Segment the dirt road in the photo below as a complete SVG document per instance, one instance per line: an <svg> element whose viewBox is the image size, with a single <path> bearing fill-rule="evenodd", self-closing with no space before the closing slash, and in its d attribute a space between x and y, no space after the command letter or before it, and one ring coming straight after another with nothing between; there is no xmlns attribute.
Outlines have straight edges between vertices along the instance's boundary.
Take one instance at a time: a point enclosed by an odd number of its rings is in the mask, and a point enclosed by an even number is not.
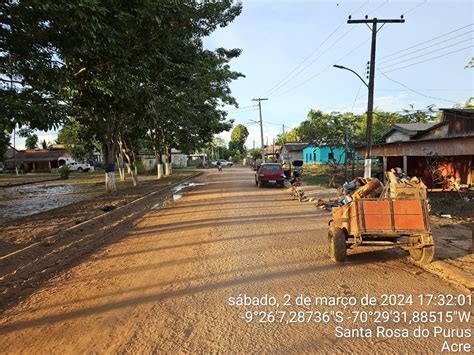
<svg viewBox="0 0 474 355"><path fill-rule="evenodd" d="M391 320L385 324L353 322L351 310L408 311L427 311L470 310L468 306L439 307L434 304L419 306L419 294L460 294L460 291L409 263L405 252L395 249L371 251L363 250L351 252L347 264L335 264L328 259L326 252L327 223L329 215L308 203L299 203L291 199L286 191L275 188L257 189L253 181L253 172L243 168L228 168L220 174L213 170L198 179L205 184L184 192L170 207L152 209L117 242L97 252L84 262L59 275L20 304L3 314L0 324L0 353L169 352L228 351L239 352L261 351L274 352L368 352L373 353L440 352L445 337L440 335L421 339L413 337L374 337L378 325L393 329L407 328L409 332L421 325L415 319L412 324ZM353 298L359 300L366 294L381 298L381 294L410 294L414 296L414 305L362 307L296 306L296 297L301 294L312 296ZM276 297L280 306L230 306L229 298L245 294L254 297L267 295ZM306 317L314 311L327 311L330 319L324 322L314 319L292 323L292 311L307 311ZM335 330L337 326L353 329L366 328L374 332L374 336L341 338ZM260 323L260 314L248 323L244 316L253 317L254 312L281 311L283 321ZM432 331L436 324L448 329L471 329L473 323L456 321L449 323L423 324ZM448 342L469 342L469 338L459 336L447 337ZM344 312L344 320L339 323L335 316L336 311ZM285 295L291 295L291 306L284 306Z"/></svg>

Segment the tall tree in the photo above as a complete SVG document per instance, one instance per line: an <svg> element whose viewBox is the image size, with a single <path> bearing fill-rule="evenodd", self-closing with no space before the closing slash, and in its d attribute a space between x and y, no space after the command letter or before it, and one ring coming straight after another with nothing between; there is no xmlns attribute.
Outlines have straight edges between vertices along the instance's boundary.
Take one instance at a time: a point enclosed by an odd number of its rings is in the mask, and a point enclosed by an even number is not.
<svg viewBox="0 0 474 355"><path fill-rule="evenodd" d="M26 136L25 145L27 149L36 149L38 146L38 136L35 134L28 134L30 135Z"/></svg>
<svg viewBox="0 0 474 355"><path fill-rule="evenodd" d="M138 120L148 133L155 130L158 146L184 146L188 149L211 139L214 133L222 131L228 126L225 112L218 110L222 104L235 104L228 87L229 82L240 75L229 70L228 61L241 51L219 49L212 51L204 51L201 39L219 27L227 26L240 12L242 7L230 0L215 2L184 1L178 2L169 0L122 2L72 0L45 0L40 2L22 1L3 3L0 10L2 23L0 35L3 40L1 50L3 82L10 76L16 83L2 90L2 96L10 100L4 108L2 125L11 129L17 123L40 129L48 128L71 115L92 133L92 138L101 143L106 165L106 184L109 191L115 188L114 165L118 142L125 136L132 137L128 125L131 120ZM34 110L40 108L41 112L35 115ZM172 112L170 117L163 112ZM165 85L175 81L174 85ZM204 124L199 123L204 117Z"/></svg>
<svg viewBox="0 0 474 355"><path fill-rule="evenodd" d="M233 156L238 152L239 155L245 152L245 148L244 145L247 138L249 134L248 130L244 125L240 124L239 124L234 127L234 128L231 134L231 138L229 144L229 149L231 153Z"/></svg>

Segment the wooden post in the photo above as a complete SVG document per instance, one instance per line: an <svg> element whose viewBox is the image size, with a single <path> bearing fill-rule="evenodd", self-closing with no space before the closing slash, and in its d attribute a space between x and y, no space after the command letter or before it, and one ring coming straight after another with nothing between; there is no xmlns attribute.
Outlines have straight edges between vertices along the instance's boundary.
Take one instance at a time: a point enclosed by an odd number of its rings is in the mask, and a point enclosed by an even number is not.
<svg viewBox="0 0 474 355"><path fill-rule="evenodd" d="M403 173L407 174L407 157L405 154L403 157Z"/></svg>

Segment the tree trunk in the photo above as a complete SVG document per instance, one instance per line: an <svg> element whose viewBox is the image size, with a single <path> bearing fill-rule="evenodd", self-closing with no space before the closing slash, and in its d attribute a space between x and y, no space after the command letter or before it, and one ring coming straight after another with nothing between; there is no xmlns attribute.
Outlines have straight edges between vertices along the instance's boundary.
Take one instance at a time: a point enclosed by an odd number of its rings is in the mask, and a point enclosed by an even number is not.
<svg viewBox="0 0 474 355"><path fill-rule="evenodd" d="M125 181L125 174L124 163L123 156L122 154L118 154L117 157L118 167L120 179L120 181Z"/></svg>
<svg viewBox="0 0 474 355"><path fill-rule="evenodd" d="M105 162L105 178L106 192L116 191L115 167L115 143L109 141L103 145Z"/></svg>
<svg viewBox="0 0 474 355"><path fill-rule="evenodd" d="M137 168L135 162L135 155L133 152L129 151L127 147L122 143L120 143L120 147L121 146L123 150L123 154L127 160L128 165L130 170L130 174L132 179L132 182L134 187L138 185Z"/></svg>
<svg viewBox="0 0 474 355"><path fill-rule="evenodd" d="M131 155L131 160L133 165L132 174L131 174L133 186L136 187L138 184L138 176L137 167L135 163L136 160L136 156L134 152L132 152Z"/></svg>
<svg viewBox="0 0 474 355"><path fill-rule="evenodd" d="M169 176L172 175L172 171L171 156L171 148L168 144L166 147L166 155L165 172L165 176Z"/></svg>
<svg viewBox="0 0 474 355"><path fill-rule="evenodd" d="M163 171L162 154L161 149L157 148L159 145L159 143L157 143L155 147L155 156L157 167L157 178L158 180L163 178L164 176Z"/></svg>

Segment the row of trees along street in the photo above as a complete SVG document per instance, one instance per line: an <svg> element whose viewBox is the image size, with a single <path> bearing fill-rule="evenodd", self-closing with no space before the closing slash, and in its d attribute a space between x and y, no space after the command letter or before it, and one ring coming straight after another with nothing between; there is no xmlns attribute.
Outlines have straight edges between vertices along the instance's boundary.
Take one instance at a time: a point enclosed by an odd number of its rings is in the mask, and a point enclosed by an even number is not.
<svg viewBox="0 0 474 355"><path fill-rule="evenodd" d="M134 169L136 154L140 148L153 149L158 162L157 175L163 176L162 153L166 156L165 175L171 173L171 146L188 153L209 143L215 134L231 128L232 124L222 106L237 105L229 90L229 83L243 75L230 69L229 61L240 55L240 49L226 49L206 50L203 45L203 39L219 27L227 26L241 11L241 5L231 0L214 2L202 1L105 1L63 0L23 1L3 1L0 5L1 28L0 71L2 103L0 110L0 132L11 133L16 127L32 130L48 130L65 126L66 131L58 141L78 140L77 149L88 149L90 145L100 147L106 163L106 187L108 191L115 189L115 164L118 155L127 161L135 186L137 182Z"/></svg>

